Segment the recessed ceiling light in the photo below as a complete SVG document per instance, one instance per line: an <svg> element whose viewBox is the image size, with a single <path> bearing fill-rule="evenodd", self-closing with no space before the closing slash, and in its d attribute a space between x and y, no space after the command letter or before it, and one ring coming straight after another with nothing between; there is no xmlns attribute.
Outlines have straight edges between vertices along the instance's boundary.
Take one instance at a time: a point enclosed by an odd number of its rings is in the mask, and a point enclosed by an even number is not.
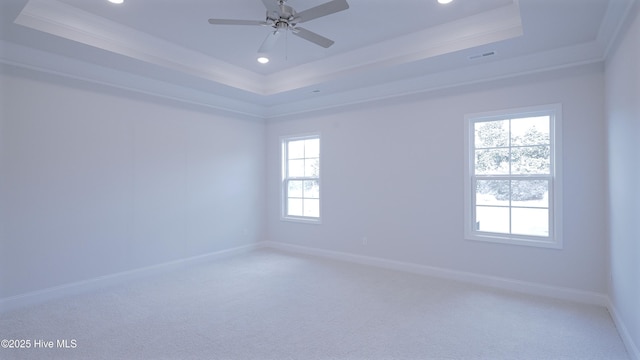
<svg viewBox="0 0 640 360"><path fill-rule="evenodd" d="M261 57L257 58L257 61L262 64L265 64L269 62L269 59L266 57Z"/></svg>
<svg viewBox="0 0 640 360"><path fill-rule="evenodd" d="M125 1L123 0L107 0L110 2L114 4L121 4Z"/></svg>
<svg viewBox="0 0 640 360"><path fill-rule="evenodd" d="M448 4L453 1L451 0L438 0L438 3L443 4Z"/></svg>

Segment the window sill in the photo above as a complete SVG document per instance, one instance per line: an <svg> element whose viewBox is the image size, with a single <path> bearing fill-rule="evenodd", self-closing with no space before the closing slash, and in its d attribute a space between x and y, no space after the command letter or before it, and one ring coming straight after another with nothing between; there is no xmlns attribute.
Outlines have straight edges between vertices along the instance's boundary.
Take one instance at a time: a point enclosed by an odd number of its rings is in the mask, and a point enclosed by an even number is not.
<svg viewBox="0 0 640 360"><path fill-rule="evenodd" d="M301 223L310 224L314 224L318 225L322 223L320 218L300 217L283 216L279 219L282 221L289 222Z"/></svg>
<svg viewBox="0 0 640 360"><path fill-rule="evenodd" d="M537 239L533 237L519 237L501 236L498 234L472 234L465 236L465 239L471 241L476 241L496 243L512 245L546 248L559 250L563 249L563 244L559 241L547 238Z"/></svg>

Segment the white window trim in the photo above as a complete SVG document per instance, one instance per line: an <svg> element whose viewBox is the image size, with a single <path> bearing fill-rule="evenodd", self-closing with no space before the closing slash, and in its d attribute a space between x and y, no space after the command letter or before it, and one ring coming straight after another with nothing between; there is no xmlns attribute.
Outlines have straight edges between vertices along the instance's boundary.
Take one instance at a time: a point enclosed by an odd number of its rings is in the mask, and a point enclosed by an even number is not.
<svg viewBox="0 0 640 360"><path fill-rule="evenodd" d="M465 115L465 142L464 146L465 152L464 211L464 231L465 239L506 244L510 244L558 249L563 249L563 237L562 216L563 212L562 201L563 194L562 187L563 183L562 176L562 108L561 104L544 105L471 114ZM475 138L472 124L479 120L496 120L541 115L547 115L553 113L550 120L551 166L551 184L549 194L549 222L550 232L549 237L542 237L508 234L481 232L476 231L473 225L474 214L473 197L475 193L472 189L473 158L471 154L471 147Z"/></svg>
<svg viewBox="0 0 640 360"><path fill-rule="evenodd" d="M313 224L321 224L322 214L323 193L322 186L322 147L323 149L321 134L319 133L307 133L305 134L289 135L280 137L281 159L281 177L280 181L281 185L280 202L281 214L280 219L283 221ZM290 141L309 139L318 138L320 142L319 156L320 160L320 174L318 178L318 182L320 190L319 205L319 217L291 216L287 214L287 204L286 173L287 152L286 143Z"/></svg>

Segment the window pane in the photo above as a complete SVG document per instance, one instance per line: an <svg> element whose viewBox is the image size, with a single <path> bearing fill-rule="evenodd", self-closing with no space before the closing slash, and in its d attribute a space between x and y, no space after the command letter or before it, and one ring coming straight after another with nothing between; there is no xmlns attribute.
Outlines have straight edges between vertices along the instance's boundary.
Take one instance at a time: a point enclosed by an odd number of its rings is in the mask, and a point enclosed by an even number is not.
<svg viewBox="0 0 640 360"><path fill-rule="evenodd" d="M474 147L477 148L504 147L509 145L509 120L500 120L502 121L474 122L475 142Z"/></svg>
<svg viewBox="0 0 640 360"><path fill-rule="evenodd" d="M288 144L288 148L287 152L288 156L288 159L300 159L304 158L304 147L305 141L303 140L298 140L294 141L289 141Z"/></svg>
<svg viewBox="0 0 640 360"><path fill-rule="evenodd" d="M512 206L535 207L548 207L549 205L548 195L549 187L549 180L514 180L512 183Z"/></svg>
<svg viewBox="0 0 640 360"><path fill-rule="evenodd" d="M509 207L496 207L476 206L476 229L480 231L500 233L509 233Z"/></svg>
<svg viewBox="0 0 640 360"><path fill-rule="evenodd" d="M288 176L291 177L303 177L304 175L304 160L289 160L288 163Z"/></svg>
<svg viewBox="0 0 640 360"><path fill-rule="evenodd" d="M313 159L306 159L305 161L305 165L304 176L307 177L319 177L319 160L320 159L317 158Z"/></svg>
<svg viewBox="0 0 640 360"><path fill-rule="evenodd" d="M509 180L476 180L476 205L492 205L509 206L509 194L510 196Z"/></svg>
<svg viewBox="0 0 640 360"><path fill-rule="evenodd" d="M290 197L295 198L293 197L302 198L303 196L303 190L302 192L303 186L303 181L289 181L288 184L288 197Z"/></svg>
<svg viewBox="0 0 640 360"><path fill-rule="evenodd" d="M484 149L484 150L475 150L475 174L480 175L492 175L509 174L509 153L508 149Z"/></svg>
<svg viewBox="0 0 640 360"><path fill-rule="evenodd" d="M292 216L303 216L303 200L301 199L288 199L287 206L287 215Z"/></svg>
<svg viewBox="0 0 640 360"><path fill-rule="evenodd" d="M548 209L512 208L512 233L516 234L536 236L549 236L549 213Z"/></svg>
<svg viewBox="0 0 640 360"><path fill-rule="evenodd" d="M303 155L307 158L318 158L320 155L320 151L319 147L320 143L318 138L314 138L316 139L311 139L305 140L305 155Z"/></svg>
<svg viewBox="0 0 640 360"><path fill-rule="evenodd" d="M550 174L550 146L528 146L524 147L516 147L512 148L512 174Z"/></svg>
<svg viewBox="0 0 640 360"><path fill-rule="evenodd" d="M318 181L304 181L304 198L315 198L315 199L319 198L319 186Z"/></svg>
<svg viewBox="0 0 640 360"><path fill-rule="evenodd" d="M546 145L550 143L550 120L549 116L540 116L542 117L519 118L511 121L511 146L528 145Z"/></svg>
<svg viewBox="0 0 640 360"><path fill-rule="evenodd" d="M317 199L304 199L304 216L311 217L319 217L319 200Z"/></svg>

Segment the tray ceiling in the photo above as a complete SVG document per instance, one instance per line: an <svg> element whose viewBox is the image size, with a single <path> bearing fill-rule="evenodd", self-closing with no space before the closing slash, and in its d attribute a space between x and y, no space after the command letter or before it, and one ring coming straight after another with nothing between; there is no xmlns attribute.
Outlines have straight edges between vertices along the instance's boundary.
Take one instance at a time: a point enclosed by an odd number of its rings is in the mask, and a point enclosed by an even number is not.
<svg viewBox="0 0 640 360"><path fill-rule="evenodd" d="M208 18L264 20L266 11L260 0L213 1L197 0L128 0L117 6L105 0L5 0L2 5L2 63L23 66L141 91L266 118L380 97L385 97L545 69L602 61L618 27L634 0L456 0L442 6L435 0L349 0L349 9L304 23L304 27L336 41L334 45L326 49L289 34L281 37L269 55L271 62L263 65L256 61L258 48L269 31L267 27L210 25ZM289 0L287 4L300 11L322 4L326 0Z"/></svg>

